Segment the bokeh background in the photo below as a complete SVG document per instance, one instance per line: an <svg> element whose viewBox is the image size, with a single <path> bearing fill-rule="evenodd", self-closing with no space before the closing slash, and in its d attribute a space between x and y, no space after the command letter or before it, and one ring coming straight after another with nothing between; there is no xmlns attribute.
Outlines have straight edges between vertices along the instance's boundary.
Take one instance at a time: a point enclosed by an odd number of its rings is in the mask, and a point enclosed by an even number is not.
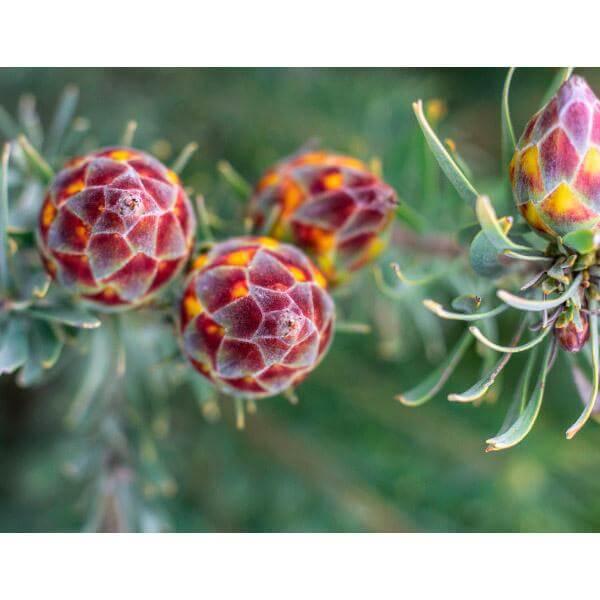
<svg viewBox="0 0 600 600"><path fill-rule="evenodd" d="M449 405L445 393L465 389L478 377L479 359L472 351L444 392L420 409L404 408L393 395L412 386L431 369L461 328L451 324L418 329L419 301L397 304L383 297L369 271L340 301L342 315L373 324L371 335L338 334L327 359L299 390L301 403L294 407L281 398L262 401L242 432L235 430L230 403L222 403L222 419L210 423L186 390L173 389L168 398L172 423L161 448L163 461L177 483L177 490L162 501L174 531L600 531L599 426L591 422L572 442L565 441L564 431L580 412L580 403L563 363L552 372L542 413L533 431L521 445L503 453L484 454L485 440L500 428L520 363L510 364L498 400L479 407ZM80 113L90 119L97 144L115 143L129 118L139 121L136 144L165 158L192 139L200 148L184 172L185 183L204 193L209 208L226 222L221 235L240 229L240 206L216 169L219 160L227 159L249 180L254 182L269 165L314 138L330 149L381 160L386 179L395 187L405 204L423 214L419 227L426 232L448 236L469 217L425 154L410 104L415 98L442 98L445 114L437 128L455 141L484 190L494 193L506 184L500 158L500 98L505 69L0 69L0 103L13 113L21 93L34 93L42 118L48 118L64 85L75 82L81 91ZM0 380L0 531L80 531L90 500L78 481L65 476L64 464L76 451L63 418L74 390L59 382L36 390L20 390L10 378ZM551 69L522 69L514 76L511 102L517 132L536 108L554 74ZM407 259L425 267L439 259L406 249ZM593 88L600 90L600 71L582 70ZM446 299L447 289L431 284L428 295ZM402 261L405 251L399 244L387 255Z"/></svg>

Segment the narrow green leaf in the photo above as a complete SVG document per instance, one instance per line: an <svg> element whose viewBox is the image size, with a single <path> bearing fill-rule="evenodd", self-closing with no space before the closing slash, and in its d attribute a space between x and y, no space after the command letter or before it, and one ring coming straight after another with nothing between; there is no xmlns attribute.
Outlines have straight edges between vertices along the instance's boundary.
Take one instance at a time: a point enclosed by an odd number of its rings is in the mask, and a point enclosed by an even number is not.
<svg viewBox="0 0 600 600"><path fill-rule="evenodd" d="M501 127L502 135L502 142L503 170L507 167L516 148L516 141L511 116L509 103L510 87L515 68L511 66L508 70L503 87L502 98Z"/></svg>
<svg viewBox="0 0 600 600"><path fill-rule="evenodd" d="M172 165L172 169L175 173L180 174L183 170L193 155L198 149L198 144L194 142L189 142L191 143L186 144L177 157Z"/></svg>
<svg viewBox="0 0 600 600"><path fill-rule="evenodd" d="M468 329L475 338L486 346L498 352L507 353L516 353L526 351L536 346L543 341L548 334L552 331L551 327L546 328L542 333L526 343L519 346L504 346L497 344L486 338L482 332L475 326L472 326Z"/></svg>
<svg viewBox="0 0 600 600"><path fill-rule="evenodd" d="M405 275L397 263L391 263L391 266L397 278L404 284L408 286L422 286L427 284L448 274L448 267L444 270L425 275L421 277L416 277L412 278Z"/></svg>
<svg viewBox="0 0 600 600"><path fill-rule="evenodd" d="M452 320L469 321L476 321L495 317L509 308L507 306L502 304L491 310L483 312L479 312L471 314L457 313L446 310L442 305L430 299L423 300L423 305L429 310L441 318Z"/></svg>
<svg viewBox="0 0 600 600"><path fill-rule="evenodd" d="M13 118L4 107L0 105L0 131L6 140L11 140L16 139L20 132L19 126Z"/></svg>
<svg viewBox="0 0 600 600"><path fill-rule="evenodd" d="M569 287L561 295L549 300L537 300L524 298L510 293L504 290L499 290L496 295L505 303L514 308L527 311L540 311L555 308L561 305L577 293L582 280L582 274L580 273L575 278Z"/></svg>
<svg viewBox="0 0 600 600"><path fill-rule="evenodd" d="M18 142L23 151L32 170L41 180L44 184L48 184L54 177L54 172L51 167L47 163L24 135L20 135L18 138Z"/></svg>
<svg viewBox="0 0 600 600"><path fill-rule="evenodd" d="M335 327L336 333L363 334L367 334L371 333L371 327L368 323L350 322L336 320Z"/></svg>
<svg viewBox="0 0 600 600"><path fill-rule="evenodd" d="M490 371L484 374L483 377L467 390L462 393L455 393L448 396L448 401L463 402L472 402L481 399L493 385L496 379L511 358L512 353L504 353L496 364L494 364ZM523 319L521 324L515 334L511 343L511 347L516 346L524 330L526 323L526 319Z"/></svg>
<svg viewBox="0 0 600 600"><path fill-rule="evenodd" d="M537 383L527 404L516 420L502 433L491 438L486 441L488 445L486 452L503 450L514 446L523 440L533 427L539 413L544 395L546 379L549 369L550 363L555 346L555 340L548 343L539 374Z"/></svg>
<svg viewBox="0 0 600 600"><path fill-rule="evenodd" d="M228 162L224 160L220 160L217 165L217 169L224 179L240 197L243 200L248 200L252 193L252 187L248 181L240 175L238 171Z"/></svg>
<svg viewBox="0 0 600 600"><path fill-rule="evenodd" d="M425 380L415 387L408 391L397 395L396 399L405 405L413 407L422 405L435 396L443 386L455 369L473 340L467 331L461 337L455 346L448 354L443 362Z"/></svg>
<svg viewBox="0 0 600 600"><path fill-rule="evenodd" d="M10 152L10 145L6 143L3 147L1 159L0 184L0 298L6 297L9 289L9 281L10 277L8 259L9 255L8 238L9 215L8 210L8 164Z"/></svg>
<svg viewBox="0 0 600 600"><path fill-rule="evenodd" d="M592 384L588 401L582 413L575 423L567 430L566 435L567 439L572 439L586 423L591 415L594 408L598 393L599 385L600 362L599 357L598 320L598 301L591 298L589 307L590 311L591 344L592 356Z"/></svg>
<svg viewBox="0 0 600 600"><path fill-rule="evenodd" d="M50 127L46 144L46 152L48 156L54 158L58 153L66 131L69 125L73 120L79 97L79 91L77 87L73 85L68 85L64 90L57 104L57 107Z"/></svg>
<svg viewBox="0 0 600 600"><path fill-rule="evenodd" d="M67 423L72 427L80 423L88 413L92 403L103 383L107 384L111 361L111 339L106 327L92 333L91 347L86 365L82 372L80 385L74 397L66 418Z"/></svg>
<svg viewBox="0 0 600 600"><path fill-rule="evenodd" d="M495 437L498 437L506 432L523 412L527 404L531 389L531 382L538 353L539 347L535 347L528 355L526 366L520 377L513 399L501 426Z"/></svg>
<svg viewBox="0 0 600 600"><path fill-rule="evenodd" d="M524 252L518 252L514 250L505 250L501 253L504 255L517 260L521 260L531 262L537 262L542 263L548 265L552 264L553 259L542 254L534 251L526 253Z"/></svg>
<svg viewBox="0 0 600 600"><path fill-rule="evenodd" d="M573 250L581 254L587 254L595 250L596 245L595 242L595 235L593 231L589 230L578 230L567 234L562 239L563 244Z"/></svg>
<svg viewBox="0 0 600 600"><path fill-rule="evenodd" d="M17 110L21 126L26 135L34 146L38 148L42 147L43 136L43 132L39 115L36 106L36 98L30 94L23 94L19 100Z"/></svg>
<svg viewBox="0 0 600 600"><path fill-rule="evenodd" d="M122 146L131 147L133 143L135 135L138 125L137 121L131 120L126 123L126 125L120 141Z"/></svg>
<svg viewBox="0 0 600 600"><path fill-rule="evenodd" d="M33 316L47 321L54 322L77 328L92 329L100 327L101 321L96 317L82 308L73 306L36 306L31 308L25 309L27 313Z"/></svg>
<svg viewBox="0 0 600 600"><path fill-rule="evenodd" d="M476 198L476 215L484 233L485 233L489 240L496 248L500 252L507 250L520 250L531 251L530 247L518 244L509 239L502 224L498 219L489 198L483 195Z"/></svg>
<svg viewBox="0 0 600 600"><path fill-rule="evenodd" d="M461 197L473 206L479 194L475 188L460 169L447 150L441 142L427 121L423 111L422 101L413 102L413 109L426 140L440 167Z"/></svg>
<svg viewBox="0 0 600 600"><path fill-rule="evenodd" d="M17 379L19 385L26 387L38 382L42 378L44 371L52 367L58 359L63 346L63 341L49 324L43 321L36 320L31 322L28 338L29 351L27 360Z"/></svg>
<svg viewBox="0 0 600 600"><path fill-rule="evenodd" d="M6 373L11 373L24 364L27 359L28 354L27 339L27 330L25 322L21 319L12 317L0 337L0 375Z"/></svg>

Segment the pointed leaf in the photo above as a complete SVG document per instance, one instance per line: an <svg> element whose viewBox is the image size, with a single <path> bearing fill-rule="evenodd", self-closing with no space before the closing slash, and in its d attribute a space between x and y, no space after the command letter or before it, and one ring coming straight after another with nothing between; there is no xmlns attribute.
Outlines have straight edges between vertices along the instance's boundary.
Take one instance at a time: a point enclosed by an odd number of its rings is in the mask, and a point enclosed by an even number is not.
<svg viewBox="0 0 600 600"><path fill-rule="evenodd" d="M552 331L551 327L546 328L541 334L528 342L519 346L502 346L497 344L486 338L480 330L476 326L472 326L468 329L475 338L486 346L496 351L506 353L516 353L526 351L536 346L543 341L544 338Z"/></svg>
<svg viewBox="0 0 600 600"><path fill-rule="evenodd" d="M465 331L453 349L449 353L446 358L433 373L432 373L420 384L408 391L396 396L396 399L406 406L420 406L435 396L443 386L455 369L471 343L472 339L468 332Z"/></svg>
<svg viewBox="0 0 600 600"><path fill-rule="evenodd" d="M456 313L444 309L442 305L430 299L423 300L423 305L429 310L441 318L452 320L471 321L475 321L494 317L508 309L507 305L500 305L497 307L488 311L471 314Z"/></svg>
<svg viewBox="0 0 600 600"><path fill-rule="evenodd" d="M24 364L27 359L28 354L27 341L27 329L24 321L13 316L5 327L0 337L0 375L6 373L11 373Z"/></svg>
<svg viewBox="0 0 600 600"><path fill-rule="evenodd" d="M475 188L460 169L447 150L432 129L424 115L422 101L419 100L413 104L413 109L426 140L440 167L461 197L473 206L479 194Z"/></svg>
<svg viewBox="0 0 600 600"><path fill-rule="evenodd" d="M486 448L486 452L503 450L511 447L522 441L531 430L536 420L540 410L544 394L546 379L555 345L554 339L551 343L548 343L539 374L537 383L529 400L523 411L519 415L515 421L503 432L487 440L488 447Z"/></svg>
<svg viewBox="0 0 600 600"><path fill-rule="evenodd" d="M589 307L590 311L591 346L592 356L592 384L587 403L582 413L575 423L567 430L566 435L567 439L572 439L585 424L591 415L595 405L598 393L600 369L598 329L598 301L591 298Z"/></svg>
<svg viewBox="0 0 600 600"><path fill-rule="evenodd" d="M217 165L218 170L224 179L239 196L243 200L248 200L252 193L252 187L234 167L228 162L224 160L220 160Z"/></svg>
<svg viewBox="0 0 600 600"><path fill-rule="evenodd" d="M455 393L448 396L448 401L465 402L472 402L478 400L484 396L494 383L496 379L511 358L512 353L505 353L496 364L494 364L490 371L484 374L483 377L467 390L462 393ZM511 343L513 347L517 344L524 330L526 323L526 319L523 319Z"/></svg>
<svg viewBox="0 0 600 600"><path fill-rule="evenodd" d="M561 295L549 300L536 300L519 297L504 290L498 290L497 295L502 301L511 306L520 310L531 311L542 311L558 307L577 293L582 280L582 275L578 274L568 288Z"/></svg>
<svg viewBox="0 0 600 600"><path fill-rule="evenodd" d="M29 351L27 360L23 368L20 372L17 380L19 384L24 387L37 383L41 378L46 370L52 367L58 359L63 346L63 341L48 323L43 321L36 320L31 322L28 339Z"/></svg>
<svg viewBox="0 0 600 600"><path fill-rule="evenodd" d="M64 90L58 102L56 110L50 127L46 145L46 152L49 157L55 157L58 152L65 133L74 116L79 96L79 91L77 87L73 85L68 85Z"/></svg>
<svg viewBox="0 0 600 600"><path fill-rule="evenodd" d="M96 317L82 308L73 306L49 306L45 307L38 306L27 309L27 313L38 318L53 322L59 323L73 327L87 329L93 329L101 326L101 321Z"/></svg>
<svg viewBox="0 0 600 600"><path fill-rule="evenodd" d="M484 233L485 233L492 245L500 252L507 250L520 250L531 251L530 247L521 245L514 242L506 235L506 224L512 225L512 221L506 221L502 224L498 219L489 198L483 195L476 198L476 215Z"/></svg>
<svg viewBox="0 0 600 600"><path fill-rule="evenodd" d="M510 91L510 87L515 68L511 66L508 70L503 88L502 97L501 127L502 135L503 170L509 164L511 157L514 152L516 145L516 141L510 113L509 99Z"/></svg>
<svg viewBox="0 0 600 600"><path fill-rule="evenodd" d="M32 170L40 179L43 183L47 184L54 178L54 171L42 157L25 136L21 135L18 138L18 142L22 149Z"/></svg>

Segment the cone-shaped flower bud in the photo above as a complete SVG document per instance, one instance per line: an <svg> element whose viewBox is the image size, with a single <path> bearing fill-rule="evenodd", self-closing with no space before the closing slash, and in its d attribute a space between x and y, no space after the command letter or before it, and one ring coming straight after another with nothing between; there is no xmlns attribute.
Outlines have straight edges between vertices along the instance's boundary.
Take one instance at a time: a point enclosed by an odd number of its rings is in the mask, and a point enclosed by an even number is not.
<svg viewBox="0 0 600 600"><path fill-rule="evenodd" d="M191 205L175 173L146 153L131 148L113 147L70 160L51 183L43 204L39 220L39 242L45 265L50 274L76 294L101 308L123 309L141 304L173 279L188 258L193 241L195 222Z"/></svg>
<svg viewBox="0 0 600 600"><path fill-rule="evenodd" d="M600 103L584 79L578 76L574 76L564 83L550 102L529 121L520 139L510 166L510 175L515 201L520 211L530 226L545 236L563 236L570 232L585 229L597 230L600 225Z"/></svg>
<svg viewBox="0 0 600 600"><path fill-rule="evenodd" d="M184 352L193 366L225 393L251 398L257 398L275 395L300 382L322 359L331 341L334 317L334 303L326 290L324 277L300 250L270 238L240 237L215 245L209 252L198 257L188 278L181 303L180 330Z"/></svg>
<svg viewBox="0 0 600 600"><path fill-rule="evenodd" d="M394 190L369 171L365 164L354 158L319 151L301 154L278 164L266 172L258 184L250 205L250 216L256 231L262 231L280 240L291 241L308 252L331 283L339 283L350 273L370 262L384 249L387 242L386 234L392 221L397 200Z"/></svg>
<svg viewBox="0 0 600 600"><path fill-rule="evenodd" d="M569 321L564 327L555 327L555 336L562 348L568 352L579 352L586 343L590 336L589 319L585 313L580 313L582 329L578 329L573 321Z"/></svg>

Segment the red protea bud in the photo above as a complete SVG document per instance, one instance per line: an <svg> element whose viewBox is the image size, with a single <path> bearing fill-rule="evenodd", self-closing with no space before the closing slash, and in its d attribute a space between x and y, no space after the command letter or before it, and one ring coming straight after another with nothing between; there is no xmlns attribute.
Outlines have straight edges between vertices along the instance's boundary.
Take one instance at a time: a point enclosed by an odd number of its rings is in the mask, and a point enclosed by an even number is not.
<svg viewBox="0 0 600 600"><path fill-rule="evenodd" d="M41 251L47 270L62 284L88 301L105 308L125 308L139 305L173 279L187 259L192 246L195 224L192 208L176 174L148 154L135 149L116 147L102 150L71 160L52 182L45 198L39 220L39 238Z"/></svg>
<svg viewBox="0 0 600 600"><path fill-rule="evenodd" d="M563 236L570 232L582 229L597 229L600 223L600 103L584 79L578 76L574 76L564 83L549 103L530 120L520 140L510 166L510 175L516 204L526 220L535 230L547 236Z"/></svg>
<svg viewBox="0 0 600 600"><path fill-rule="evenodd" d="M230 394L253 398L275 395L300 382L322 359L331 341L334 316L334 303L325 289L325 279L300 250L270 238L240 237L218 244L195 261L187 282L181 304L180 330L184 352L194 367L220 389Z"/></svg>
<svg viewBox="0 0 600 600"><path fill-rule="evenodd" d="M392 221L397 200L394 190L369 171L365 164L353 158L320 151L301 154L278 164L269 170L259 182L250 204L250 217L256 230L262 230L275 238L293 242L307 251L315 260L330 282L337 283L375 258L386 247L385 233Z"/></svg>
<svg viewBox="0 0 600 600"><path fill-rule="evenodd" d="M568 352L579 352L589 339L590 335L589 320L586 314L580 312L581 327L579 330L576 325L572 320L562 327L555 326L555 336L562 348Z"/></svg>

